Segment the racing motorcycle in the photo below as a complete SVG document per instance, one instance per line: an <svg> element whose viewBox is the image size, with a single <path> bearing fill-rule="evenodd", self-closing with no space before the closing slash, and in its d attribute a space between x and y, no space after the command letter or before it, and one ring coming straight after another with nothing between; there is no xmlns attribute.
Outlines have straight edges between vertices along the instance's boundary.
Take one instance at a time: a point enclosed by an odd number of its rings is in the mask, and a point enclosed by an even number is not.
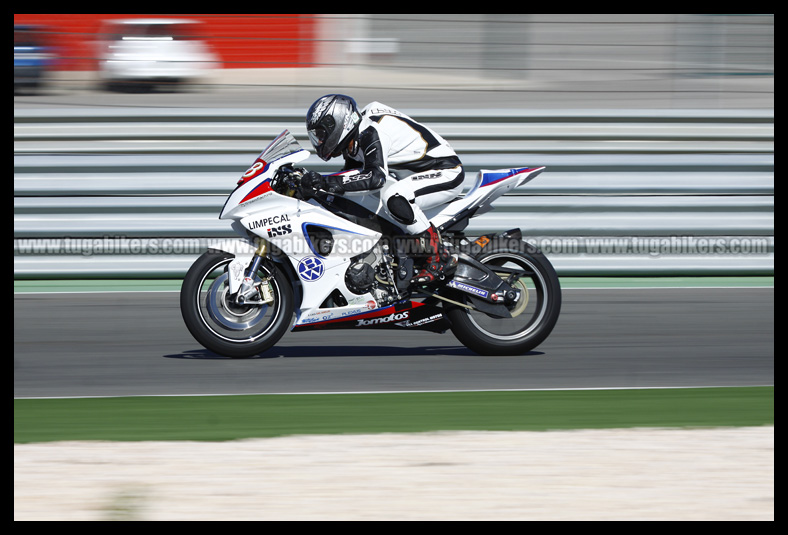
<svg viewBox="0 0 788 535"><path fill-rule="evenodd" d="M289 329L295 332L334 329L380 329L421 330L442 333L450 330L468 349L483 355L510 355L526 353L542 343L554 328L561 309L561 288L554 268L540 251L523 240L519 229L473 237L463 234L472 218L490 210L495 199L535 178L545 167L479 171L471 189L460 198L426 213L457 260L457 266L442 279L426 285L413 282L413 254L406 245L414 242L384 210L378 192L359 192L338 196L302 187L300 180L307 170L295 166L310 155L286 129L268 145L242 176L221 211L220 219L228 220L240 238L216 243L193 263L186 275L179 298L182 316L192 336L207 349L230 358L247 358L262 354L274 346Z"/></svg>

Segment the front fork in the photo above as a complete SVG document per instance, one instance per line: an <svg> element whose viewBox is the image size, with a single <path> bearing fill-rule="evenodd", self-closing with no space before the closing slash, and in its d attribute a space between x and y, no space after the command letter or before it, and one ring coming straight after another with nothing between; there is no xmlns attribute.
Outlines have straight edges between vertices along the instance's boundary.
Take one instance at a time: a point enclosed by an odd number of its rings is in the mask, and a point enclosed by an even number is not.
<svg viewBox="0 0 788 535"><path fill-rule="evenodd" d="M230 297L238 306L251 305L265 305L273 303L274 299L270 276L263 279L258 279L257 272L268 251L266 240L260 240L260 244L254 254L250 263L245 270L242 261L237 258L228 265L228 280Z"/></svg>

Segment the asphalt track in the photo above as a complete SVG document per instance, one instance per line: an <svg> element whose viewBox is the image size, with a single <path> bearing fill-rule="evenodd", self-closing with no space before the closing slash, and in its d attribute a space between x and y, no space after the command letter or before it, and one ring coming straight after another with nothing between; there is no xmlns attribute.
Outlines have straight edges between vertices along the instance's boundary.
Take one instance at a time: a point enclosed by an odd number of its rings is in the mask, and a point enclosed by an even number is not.
<svg viewBox="0 0 788 535"><path fill-rule="evenodd" d="M223 359L203 349L191 338L180 317L177 293L23 294L14 295L14 397L163 395L306 392L598 388L763 385L774 385L774 288L718 288L662 289L605 289L565 291L561 318L551 337L531 354L515 357L481 357L460 346L452 334L404 333L393 331L289 333L266 356L248 360ZM185 93L121 94L94 91L89 84L56 86L34 96L14 96L14 108L186 107L289 108L306 110L315 98L332 90L352 93L362 104L376 99L405 109L480 106L499 108L659 108L686 107L773 108L774 90L725 94L696 92L675 93L671 85L663 91L623 91L619 84L591 91L576 91L576 85L517 88L502 91L476 80L469 84L437 83L432 78L424 88L412 80L390 87L367 72L358 82L313 80L301 71L293 84L272 80L268 69L265 76Z"/></svg>
<svg viewBox="0 0 788 535"><path fill-rule="evenodd" d="M533 352L517 357L481 357L462 347L451 334L391 331L288 333L267 355L247 360L230 360L207 351L191 338L180 316L177 292L14 294L14 397L107 396L324 392L370 392L415 391L774 385L774 288L604 288L565 290L561 318L550 338Z"/></svg>

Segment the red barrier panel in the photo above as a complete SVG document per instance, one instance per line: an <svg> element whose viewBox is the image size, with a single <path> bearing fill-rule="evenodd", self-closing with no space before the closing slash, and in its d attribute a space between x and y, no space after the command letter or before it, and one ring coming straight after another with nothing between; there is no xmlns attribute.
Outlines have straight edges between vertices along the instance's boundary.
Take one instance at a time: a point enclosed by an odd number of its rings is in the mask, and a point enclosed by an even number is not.
<svg viewBox="0 0 788 535"><path fill-rule="evenodd" d="M58 68L64 70L92 70L96 68L96 50L94 42L104 20L139 18L180 18L203 22L201 36L221 59L224 68L277 68L308 67L312 65L315 27L315 15L305 14L175 14L171 15L119 14L14 14L14 24L33 24L42 26L46 32L49 44L57 48L60 59Z"/></svg>

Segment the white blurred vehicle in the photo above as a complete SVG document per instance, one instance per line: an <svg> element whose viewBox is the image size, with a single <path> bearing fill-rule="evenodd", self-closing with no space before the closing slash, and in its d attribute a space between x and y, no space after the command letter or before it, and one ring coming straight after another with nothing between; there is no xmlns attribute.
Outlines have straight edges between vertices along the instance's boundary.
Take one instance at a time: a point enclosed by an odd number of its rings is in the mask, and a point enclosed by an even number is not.
<svg viewBox="0 0 788 535"><path fill-rule="evenodd" d="M127 19L105 21L98 36L99 77L108 88L115 88L164 85L175 87L183 83L194 82L221 66L219 59L202 39L201 22L179 19Z"/></svg>

